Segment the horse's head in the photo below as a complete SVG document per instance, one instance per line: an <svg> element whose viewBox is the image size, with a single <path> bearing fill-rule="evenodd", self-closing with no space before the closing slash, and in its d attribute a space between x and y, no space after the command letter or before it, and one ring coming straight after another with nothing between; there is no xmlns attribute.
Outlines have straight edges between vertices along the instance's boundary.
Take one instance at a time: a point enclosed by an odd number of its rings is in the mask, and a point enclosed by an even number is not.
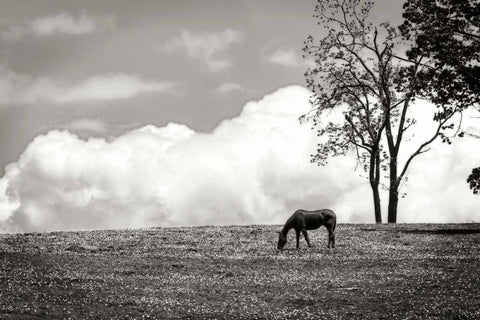
<svg viewBox="0 0 480 320"><path fill-rule="evenodd" d="M287 240L286 236L285 236L280 232L278 232L279 236L277 247L281 251L287 242Z"/></svg>

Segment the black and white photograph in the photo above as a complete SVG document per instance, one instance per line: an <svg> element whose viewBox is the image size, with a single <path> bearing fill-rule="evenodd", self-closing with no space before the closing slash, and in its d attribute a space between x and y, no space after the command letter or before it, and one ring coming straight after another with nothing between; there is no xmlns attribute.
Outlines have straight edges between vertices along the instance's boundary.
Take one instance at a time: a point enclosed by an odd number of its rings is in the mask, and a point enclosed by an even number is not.
<svg viewBox="0 0 480 320"><path fill-rule="evenodd" d="M0 319L443 319L480 319L480 0L0 0Z"/></svg>

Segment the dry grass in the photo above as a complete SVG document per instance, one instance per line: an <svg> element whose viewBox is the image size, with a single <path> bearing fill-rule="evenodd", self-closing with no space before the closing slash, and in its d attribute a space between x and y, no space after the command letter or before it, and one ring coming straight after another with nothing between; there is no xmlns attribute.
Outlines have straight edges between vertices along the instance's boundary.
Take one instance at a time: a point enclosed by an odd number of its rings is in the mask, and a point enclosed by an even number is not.
<svg viewBox="0 0 480 320"><path fill-rule="evenodd" d="M337 249L327 250L326 229L309 232L314 248L308 250L302 238L300 251L294 250L294 233L289 234L289 241L283 254L275 251L277 226L255 226L160 228L136 230L40 233L16 235L0 235L0 319L280 319L353 319L357 318L446 319L479 319L480 313L480 225L463 225L341 225L337 226Z"/></svg>

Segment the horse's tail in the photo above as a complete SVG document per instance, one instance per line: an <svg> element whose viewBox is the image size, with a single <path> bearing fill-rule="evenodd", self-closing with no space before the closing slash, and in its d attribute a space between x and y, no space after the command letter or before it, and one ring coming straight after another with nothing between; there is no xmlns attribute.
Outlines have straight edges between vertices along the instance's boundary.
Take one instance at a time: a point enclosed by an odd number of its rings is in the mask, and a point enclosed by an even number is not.
<svg viewBox="0 0 480 320"><path fill-rule="evenodd" d="M332 231L335 232L336 226L336 222L337 218L336 220L336 214L334 217L334 221Z"/></svg>

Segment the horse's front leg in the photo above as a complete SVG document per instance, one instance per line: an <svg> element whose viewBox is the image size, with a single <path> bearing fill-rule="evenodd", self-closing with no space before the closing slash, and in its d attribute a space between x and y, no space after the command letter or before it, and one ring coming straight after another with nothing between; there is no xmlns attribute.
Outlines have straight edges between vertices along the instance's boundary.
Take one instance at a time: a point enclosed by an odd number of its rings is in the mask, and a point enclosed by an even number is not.
<svg viewBox="0 0 480 320"><path fill-rule="evenodd" d="M307 229L302 229L302 232L304 236L307 243L308 247L312 247L311 246L309 239L308 234L306 230Z"/></svg>
<svg viewBox="0 0 480 320"><path fill-rule="evenodd" d="M329 231L329 235L328 248L335 248L335 235L333 231Z"/></svg>
<svg viewBox="0 0 480 320"><path fill-rule="evenodd" d="M333 226L327 226L328 234L328 243L327 247L330 248L335 248L335 234L333 230Z"/></svg>
<svg viewBox="0 0 480 320"><path fill-rule="evenodd" d="M299 230L295 230L296 234L296 249L299 249L299 244L300 232Z"/></svg>

